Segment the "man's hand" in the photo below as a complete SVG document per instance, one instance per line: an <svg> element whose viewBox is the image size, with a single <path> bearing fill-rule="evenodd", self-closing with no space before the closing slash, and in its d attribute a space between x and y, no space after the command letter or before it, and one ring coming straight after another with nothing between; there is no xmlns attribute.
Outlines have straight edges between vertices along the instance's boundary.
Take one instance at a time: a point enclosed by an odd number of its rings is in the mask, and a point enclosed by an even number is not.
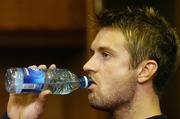
<svg viewBox="0 0 180 119"><path fill-rule="evenodd" d="M48 90L44 90L46 91L43 91L39 94L10 94L10 95L7 107L7 112L10 119L36 119L43 113L45 104L46 104L47 98L48 96L51 92ZM48 69L47 68L45 65L41 65L37 68L44 69ZM52 65L48 68L52 69L56 68L56 66L54 65ZM32 66L29 68L36 68L38 67L36 66Z"/></svg>

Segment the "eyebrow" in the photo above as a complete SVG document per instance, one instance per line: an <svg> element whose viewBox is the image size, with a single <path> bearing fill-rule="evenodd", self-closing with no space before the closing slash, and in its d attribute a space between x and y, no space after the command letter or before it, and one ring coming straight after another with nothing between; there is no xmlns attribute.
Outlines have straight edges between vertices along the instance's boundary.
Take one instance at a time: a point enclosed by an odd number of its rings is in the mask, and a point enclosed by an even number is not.
<svg viewBox="0 0 180 119"><path fill-rule="evenodd" d="M107 50L113 52L115 52L109 47L99 47L98 50L101 51Z"/></svg>
<svg viewBox="0 0 180 119"><path fill-rule="evenodd" d="M98 51L110 51L112 53L116 52L111 48L106 46L102 46L98 48ZM94 52L95 51L91 48L90 47L90 52Z"/></svg>

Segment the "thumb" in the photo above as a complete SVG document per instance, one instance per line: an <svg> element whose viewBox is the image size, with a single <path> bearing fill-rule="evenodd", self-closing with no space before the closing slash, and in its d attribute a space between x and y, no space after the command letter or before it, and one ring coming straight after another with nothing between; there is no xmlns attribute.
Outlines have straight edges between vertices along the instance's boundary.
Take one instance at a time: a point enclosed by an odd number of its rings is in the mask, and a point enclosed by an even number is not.
<svg viewBox="0 0 180 119"><path fill-rule="evenodd" d="M43 113L45 105L47 101L49 93L50 95L51 93L51 91L50 90L46 90L41 92L36 100L35 105L35 109L38 114L39 114Z"/></svg>

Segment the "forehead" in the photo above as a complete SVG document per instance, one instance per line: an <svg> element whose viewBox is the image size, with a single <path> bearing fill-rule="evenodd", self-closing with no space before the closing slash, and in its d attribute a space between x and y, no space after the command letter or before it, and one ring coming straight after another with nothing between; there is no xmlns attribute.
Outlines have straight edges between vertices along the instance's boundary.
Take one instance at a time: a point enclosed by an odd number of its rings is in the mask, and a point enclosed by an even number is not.
<svg viewBox="0 0 180 119"><path fill-rule="evenodd" d="M120 29L110 28L104 28L100 30L96 36L94 41L93 42L91 46L92 49L95 49L99 47L106 47L114 49L117 49L125 47L125 42L126 44L125 38L123 34Z"/></svg>

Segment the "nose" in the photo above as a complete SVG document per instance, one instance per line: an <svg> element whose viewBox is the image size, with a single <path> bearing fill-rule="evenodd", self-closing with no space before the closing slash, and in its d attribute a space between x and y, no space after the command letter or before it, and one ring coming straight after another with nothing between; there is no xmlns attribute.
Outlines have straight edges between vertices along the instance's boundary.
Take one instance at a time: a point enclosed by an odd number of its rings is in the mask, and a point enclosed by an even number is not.
<svg viewBox="0 0 180 119"><path fill-rule="evenodd" d="M83 69L83 70L89 73L94 72L96 72L97 68L96 69L97 65L97 64L94 59L96 58L92 57L84 64Z"/></svg>

